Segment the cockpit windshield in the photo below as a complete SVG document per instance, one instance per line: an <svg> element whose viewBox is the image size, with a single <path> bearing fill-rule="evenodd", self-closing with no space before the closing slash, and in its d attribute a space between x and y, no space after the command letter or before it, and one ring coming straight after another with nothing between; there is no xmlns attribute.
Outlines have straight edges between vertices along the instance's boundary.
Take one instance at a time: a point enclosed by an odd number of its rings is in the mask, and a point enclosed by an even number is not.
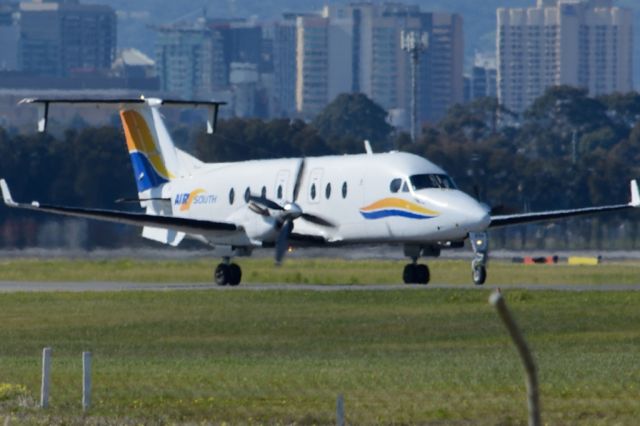
<svg viewBox="0 0 640 426"><path fill-rule="evenodd" d="M418 190L431 188L450 189L458 189L453 181L448 175L442 174L421 174L419 175L414 175L410 177L410 182L414 191Z"/></svg>

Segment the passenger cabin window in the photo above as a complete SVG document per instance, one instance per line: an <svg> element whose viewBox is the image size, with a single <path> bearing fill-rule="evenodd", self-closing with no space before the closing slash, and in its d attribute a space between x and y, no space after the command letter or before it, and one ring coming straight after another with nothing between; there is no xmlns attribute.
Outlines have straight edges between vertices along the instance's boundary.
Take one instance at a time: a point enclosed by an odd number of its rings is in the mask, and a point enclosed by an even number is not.
<svg viewBox="0 0 640 426"><path fill-rule="evenodd" d="M331 193L331 184L329 183L327 183L325 191L325 195L327 200L330 199Z"/></svg>
<svg viewBox="0 0 640 426"><path fill-rule="evenodd" d="M233 205L235 197L235 192L233 188L231 188L229 194L229 204L232 205Z"/></svg>
<svg viewBox="0 0 640 426"><path fill-rule="evenodd" d="M247 187L244 195L244 199L246 203L248 203L251 195L250 189L251 188Z"/></svg>
<svg viewBox="0 0 640 426"><path fill-rule="evenodd" d="M342 195L343 199L346 199L347 195L347 190L348 190L347 186L347 182L344 182L342 186Z"/></svg>
<svg viewBox="0 0 640 426"><path fill-rule="evenodd" d="M390 184L390 190L392 193L396 193L399 192L402 186L402 179L400 178L395 178L397 179L393 179Z"/></svg>
<svg viewBox="0 0 640 426"><path fill-rule="evenodd" d="M277 197L278 199L282 199L283 197L283 189L281 185L279 185L277 189Z"/></svg>
<svg viewBox="0 0 640 426"><path fill-rule="evenodd" d="M261 196L262 198L266 198L267 193L266 192L266 188L264 185L261 190Z"/></svg>
<svg viewBox="0 0 640 426"><path fill-rule="evenodd" d="M315 200L316 198L317 193L316 192L316 187L315 183L311 185L310 194L311 200Z"/></svg>
<svg viewBox="0 0 640 426"><path fill-rule="evenodd" d="M414 175L410 177L410 182L414 191L417 190L432 188L447 189L458 189L453 181L448 175L442 174L421 174L419 175Z"/></svg>

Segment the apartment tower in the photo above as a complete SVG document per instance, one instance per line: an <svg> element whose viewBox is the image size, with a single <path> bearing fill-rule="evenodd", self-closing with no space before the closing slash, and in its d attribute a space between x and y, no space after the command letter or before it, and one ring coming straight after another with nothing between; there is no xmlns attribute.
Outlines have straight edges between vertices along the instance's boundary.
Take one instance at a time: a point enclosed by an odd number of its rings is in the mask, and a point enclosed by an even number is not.
<svg viewBox="0 0 640 426"><path fill-rule="evenodd" d="M501 8L497 10L498 96L503 105L516 112L522 112L550 86L567 85L586 88L592 96L632 90L633 15L630 10L614 6L612 0L538 0L535 8Z"/></svg>

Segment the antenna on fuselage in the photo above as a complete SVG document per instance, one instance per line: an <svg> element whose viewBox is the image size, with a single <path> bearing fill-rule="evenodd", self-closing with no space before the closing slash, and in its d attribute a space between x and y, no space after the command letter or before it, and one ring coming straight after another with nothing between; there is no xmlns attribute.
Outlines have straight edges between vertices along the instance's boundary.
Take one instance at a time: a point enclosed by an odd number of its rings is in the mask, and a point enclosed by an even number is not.
<svg viewBox="0 0 640 426"><path fill-rule="evenodd" d="M368 155L372 155L373 153L373 151L369 140L364 140L364 143L365 151Z"/></svg>

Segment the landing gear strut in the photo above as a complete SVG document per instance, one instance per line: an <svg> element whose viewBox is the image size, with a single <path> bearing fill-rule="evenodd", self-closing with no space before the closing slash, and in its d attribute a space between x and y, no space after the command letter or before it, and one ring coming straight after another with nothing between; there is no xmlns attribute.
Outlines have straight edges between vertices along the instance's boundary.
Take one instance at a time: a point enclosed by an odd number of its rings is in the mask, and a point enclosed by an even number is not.
<svg viewBox="0 0 640 426"><path fill-rule="evenodd" d="M241 282L242 274L241 268L235 263L230 263L230 259L225 258L224 262L219 264L216 268L214 274L214 279L217 285L222 286L230 285L231 286L237 286Z"/></svg>
<svg viewBox="0 0 640 426"><path fill-rule="evenodd" d="M488 252L489 246L487 233L470 233L469 236L474 253L475 256L472 262L472 278L475 285L482 285L486 282L487 274L486 268L488 261Z"/></svg>

